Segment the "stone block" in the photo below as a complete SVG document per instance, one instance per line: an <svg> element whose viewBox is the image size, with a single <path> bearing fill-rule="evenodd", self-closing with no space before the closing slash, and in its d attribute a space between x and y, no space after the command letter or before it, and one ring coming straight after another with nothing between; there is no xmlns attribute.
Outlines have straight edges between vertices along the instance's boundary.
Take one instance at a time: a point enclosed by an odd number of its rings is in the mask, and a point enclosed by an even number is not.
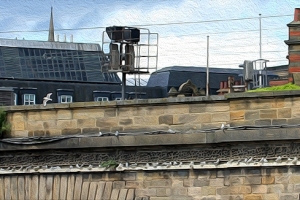
<svg viewBox="0 0 300 200"><path fill-rule="evenodd" d="M258 194L267 193L267 189L268 189L266 185L253 185L252 188L252 193L254 194Z"/></svg>
<svg viewBox="0 0 300 200"><path fill-rule="evenodd" d="M96 108L88 109L84 108L86 109L74 109L73 112L73 118L76 119L85 119L96 118L100 118L104 117L104 109L102 108Z"/></svg>
<svg viewBox="0 0 300 200"><path fill-rule="evenodd" d="M167 197L171 195L171 189L169 188L157 188L156 191L157 194L155 194L159 197Z"/></svg>
<svg viewBox="0 0 300 200"><path fill-rule="evenodd" d="M210 186L205 186L201 187L201 195L205 196L212 195L216 195L216 187L212 186L214 187Z"/></svg>
<svg viewBox="0 0 300 200"><path fill-rule="evenodd" d="M117 113L119 117L126 117L133 116L133 114L132 107L122 107L124 108L120 107L118 108L117 109Z"/></svg>
<svg viewBox="0 0 300 200"><path fill-rule="evenodd" d="M115 117L117 116L117 108L106 108L104 111L104 118Z"/></svg>
<svg viewBox="0 0 300 200"><path fill-rule="evenodd" d="M183 182L183 186L186 187L193 187L194 185L194 183L195 179L184 179Z"/></svg>
<svg viewBox="0 0 300 200"><path fill-rule="evenodd" d="M159 179L157 180L151 180L151 182L150 186L155 187L171 187L172 183L172 180L170 179Z"/></svg>
<svg viewBox="0 0 300 200"><path fill-rule="evenodd" d="M172 186L171 191L172 196L187 196L188 192L188 188L186 187L173 187Z"/></svg>
<svg viewBox="0 0 300 200"><path fill-rule="evenodd" d="M91 118L92 119L78 119L77 122L77 127L80 128L91 128L95 127L96 123L95 124L95 119Z"/></svg>
<svg viewBox="0 0 300 200"><path fill-rule="evenodd" d="M245 112L244 117L245 115L245 120L255 120L259 118L259 110L245 110L247 111L243 111Z"/></svg>
<svg viewBox="0 0 300 200"><path fill-rule="evenodd" d="M279 184L277 183L283 184L287 184L289 182L290 176L288 175L277 175L279 176L275 176L275 184Z"/></svg>
<svg viewBox="0 0 300 200"><path fill-rule="evenodd" d="M300 183L300 175L291 175L289 178L289 183L291 184L295 184Z"/></svg>
<svg viewBox="0 0 300 200"><path fill-rule="evenodd" d="M26 125L26 129L30 131L31 130L35 131L36 130L42 130L44 129L43 125L43 121L28 121Z"/></svg>
<svg viewBox="0 0 300 200"><path fill-rule="evenodd" d="M33 130L33 135L36 136L45 136L45 131L43 130L35 130L34 132Z"/></svg>
<svg viewBox="0 0 300 200"><path fill-rule="evenodd" d="M267 193L280 193L284 192L284 188L285 188L283 184L277 184L273 185L267 185Z"/></svg>
<svg viewBox="0 0 300 200"><path fill-rule="evenodd" d="M278 110L278 118L291 118L291 108L281 108L279 109Z"/></svg>
<svg viewBox="0 0 300 200"><path fill-rule="evenodd" d="M136 179L136 174L138 173L134 172L126 172L128 173L124 173L122 177L122 180L129 181L137 180Z"/></svg>
<svg viewBox="0 0 300 200"><path fill-rule="evenodd" d="M230 113L228 112L218 112L216 113L212 113L212 117L211 121L214 122L228 122L230 119Z"/></svg>
<svg viewBox="0 0 300 200"><path fill-rule="evenodd" d="M272 104L270 103L270 99L253 99L249 100L249 108L250 110L263 109L267 109L271 108Z"/></svg>
<svg viewBox="0 0 300 200"><path fill-rule="evenodd" d="M173 179L172 182L172 188L174 187L178 188L176 187L183 187L183 180L181 180Z"/></svg>
<svg viewBox="0 0 300 200"><path fill-rule="evenodd" d="M201 194L201 187L189 187L188 190L188 196L200 196Z"/></svg>
<svg viewBox="0 0 300 200"><path fill-rule="evenodd" d="M249 186L233 186L229 187L230 189L230 194L250 194L251 192L251 187Z"/></svg>
<svg viewBox="0 0 300 200"><path fill-rule="evenodd" d="M25 130L25 123L20 121L19 122L15 122L11 123L12 125L11 129L12 127L12 130L17 131L21 131Z"/></svg>
<svg viewBox="0 0 300 200"><path fill-rule="evenodd" d="M273 176L263 176L262 179L262 184L274 184L275 182L275 177Z"/></svg>
<svg viewBox="0 0 300 200"><path fill-rule="evenodd" d="M46 120L48 121L44 121L43 124L44 128L47 129L53 129L57 128L57 121L55 120Z"/></svg>
<svg viewBox="0 0 300 200"><path fill-rule="evenodd" d="M133 120L128 118L126 119L120 119L119 121L119 125L124 126L132 125L133 124Z"/></svg>
<svg viewBox="0 0 300 200"><path fill-rule="evenodd" d="M64 119L72 119L72 111L70 110L65 109L63 110L58 110L57 113L57 119L61 120Z"/></svg>
<svg viewBox="0 0 300 200"><path fill-rule="evenodd" d="M47 136L57 136L62 134L62 131L59 129L47 129L49 130L45 130L46 137Z"/></svg>
<svg viewBox="0 0 300 200"><path fill-rule="evenodd" d="M231 176L229 179L229 181L230 185L235 186L239 185L243 185L245 177L235 176Z"/></svg>
<svg viewBox="0 0 300 200"><path fill-rule="evenodd" d="M147 125L145 126L153 125L157 125L159 124L158 117L156 116L145 116L141 117L134 117L133 121L134 123L134 125Z"/></svg>
<svg viewBox="0 0 300 200"><path fill-rule="evenodd" d="M213 179L209 179L209 186L221 187L224 186L224 178L217 178Z"/></svg>
<svg viewBox="0 0 300 200"><path fill-rule="evenodd" d="M262 109L259 111L260 115L259 117L262 119L276 119L277 117L277 110L275 109Z"/></svg>
<svg viewBox="0 0 300 200"><path fill-rule="evenodd" d="M274 193L272 194L265 194L261 195L263 196L263 199L270 200L279 200L279 194Z"/></svg>
<svg viewBox="0 0 300 200"><path fill-rule="evenodd" d="M182 114L180 115L175 115L174 118L174 123L177 124L195 124L199 123L199 115L193 114Z"/></svg>
<svg viewBox="0 0 300 200"><path fill-rule="evenodd" d="M57 118L57 112L54 110L49 110L47 111L40 111L41 120L56 120Z"/></svg>
<svg viewBox="0 0 300 200"><path fill-rule="evenodd" d="M244 200L263 200L263 196L260 194L246 194L248 195L244 195Z"/></svg>
<svg viewBox="0 0 300 200"><path fill-rule="evenodd" d="M20 113L16 112L17 113L13 113L11 119L12 122L23 122L25 119L25 114L24 113Z"/></svg>
<svg viewBox="0 0 300 200"><path fill-rule="evenodd" d="M230 114L230 120L233 121L244 120L245 118L245 111L243 110L239 111L231 111Z"/></svg>
<svg viewBox="0 0 300 200"><path fill-rule="evenodd" d="M230 109L231 111L240 110L248 110L251 103L251 101L249 100L231 100L229 104L230 105Z"/></svg>
<svg viewBox="0 0 300 200"><path fill-rule="evenodd" d="M101 128L104 127L114 127L118 125L118 123L116 119L114 118L98 118L96 121L96 126Z"/></svg>
<svg viewBox="0 0 300 200"><path fill-rule="evenodd" d="M195 179L194 182L193 186L195 187L199 187L208 186L210 185L210 180L209 180L206 178L198 178L200 179Z"/></svg>
<svg viewBox="0 0 300 200"><path fill-rule="evenodd" d="M271 119L258 119L260 120L255 120L255 125L262 126L272 125L271 124Z"/></svg>
<svg viewBox="0 0 300 200"><path fill-rule="evenodd" d="M66 128L62 130L62 135L73 135L80 134L81 133L81 129L78 128L74 129L70 129Z"/></svg>
<svg viewBox="0 0 300 200"><path fill-rule="evenodd" d="M272 119L271 122L272 120L272 125L280 125L287 124L287 119Z"/></svg>
<svg viewBox="0 0 300 200"><path fill-rule="evenodd" d="M135 196L138 197L150 196L153 197L151 196L155 197L156 195L156 189L154 188L141 189L137 188L136 190L135 188Z"/></svg>
<svg viewBox="0 0 300 200"><path fill-rule="evenodd" d="M126 181L126 188L142 188L143 186L143 181Z"/></svg>
<svg viewBox="0 0 300 200"><path fill-rule="evenodd" d="M281 193L280 196L280 200L298 200L299 198L299 194L295 193L291 194L292 193Z"/></svg>
<svg viewBox="0 0 300 200"><path fill-rule="evenodd" d="M27 121L37 121L41 120L41 113L39 112L30 112L30 110L27 114Z"/></svg>
<svg viewBox="0 0 300 200"><path fill-rule="evenodd" d="M114 181L113 184L113 189L120 189L125 188L125 181Z"/></svg>
<svg viewBox="0 0 300 200"><path fill-rule="evenodd" d="M57 123L57 128L60 129L70 128L69 129L75 128L73 129L77 128L77 120L73 119L74 120L58 120Z"/></svg>
<svg viewBox="0 0 300 200"><path fill-rule="evenodd" d="M82 134L98 134L99 132L99 128L82 128Z"/></svg>
<svg viewBox="0 0 300 200"><path fill-rule="evenodd" d="M176 114L189 113L189 105L187 104L180 104L176 105L167 105L164 113L166 114L170 114L172 115Z"/></svg>
<svg viewBox="0 0 300 200"><path fill-rule="evenodd" d="M259 176L246 176L245 179L244 183L247 185L249 184L252 185L261 184L261 177Z"/></svg>
<svg viewBox="0 0 300 200"><path fill-rule="evenodd" d="M226 187L228 186L224 187L217 187L216 190L216 194L219 195L223 196L226 195L230 195L231 193L231 187Z"/></svg>
<svg viewBox="0 0 300 200"><path fill-rule="evenodd" d="M173 124L173 115L161 115L163 116L159 116L159 124L165 124L169 125Z"/></svg>

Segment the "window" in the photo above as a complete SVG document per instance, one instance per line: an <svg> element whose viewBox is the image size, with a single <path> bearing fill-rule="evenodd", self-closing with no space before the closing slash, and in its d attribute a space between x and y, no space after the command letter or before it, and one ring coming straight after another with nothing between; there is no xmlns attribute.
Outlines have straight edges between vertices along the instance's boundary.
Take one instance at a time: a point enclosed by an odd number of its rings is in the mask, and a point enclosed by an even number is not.
<svg viewBox="0 0 300 200"><path fill-rule="evenodd" d="M17 95L18 94L14 93L14 105L17 105Z"/></svg>
<svg viewBox="0 0 300 200"><path fill-rule="evenodd" d="M60 95L58 101L59 99L59 103L69 103L74 102L72 100L72 96L70 95Z"/></svg>
<svg viewBox="0 0 300 200"><path fill-rule="evenodd" d="M35 94L24 94L23 97L23 105L34 105L35 103Z"/></svg>
<svg viewBox="0 0 300 200"><path fill-rule="evenodd" d="M108 97L95 97L95 101L109 101Z"/></svg>

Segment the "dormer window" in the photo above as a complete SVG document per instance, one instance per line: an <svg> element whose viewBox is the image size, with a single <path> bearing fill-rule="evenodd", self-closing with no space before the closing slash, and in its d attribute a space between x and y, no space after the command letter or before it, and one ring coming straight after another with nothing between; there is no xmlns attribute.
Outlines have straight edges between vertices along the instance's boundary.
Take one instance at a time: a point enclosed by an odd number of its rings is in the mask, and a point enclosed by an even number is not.
<svg viewBox="0 0 300 200"><path fill-rule="evenodd" d="M73 101L73 97L70 95L61 95L57 98L59 98L58 101L60 103L72 103Z"/></svg>
<svg viewBox="0 0 300 200"><path fill-rule="evenodd" d="M35 94L23 94L23 105L34 105L35 103Z"/></svg>

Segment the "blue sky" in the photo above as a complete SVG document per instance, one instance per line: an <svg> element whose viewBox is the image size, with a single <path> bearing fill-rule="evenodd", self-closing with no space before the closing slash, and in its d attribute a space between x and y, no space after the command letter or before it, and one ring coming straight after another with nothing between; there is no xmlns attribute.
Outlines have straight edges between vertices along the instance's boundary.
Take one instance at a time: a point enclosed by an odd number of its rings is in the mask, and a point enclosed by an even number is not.
<svg viewBox="0 0 300 200"><path fill-rule="evenodd" d="M158 68L176 65L189 66L206 66L207 38L209 34L209 63L211 67L237 68L244 60L254 60L259 58L259 13L262 13L262 58L270 60L267 66L274 66L289 63L286 59L288 48L283 41L288 39L288 29L286 24L293 20L294 9L300 7L300 0L180 0L106 0L1 0L0 11L0 38L16 38L30 40L47 40L48 35L47 31L49 24L50 9L53 5L54 16L55 34L59 34L61 40L66 33L67 41L72 33L75 42L84 42L101 43L102 33L105 27L114 25L133 26L148 28L152 33L159 33Z"/></svg>

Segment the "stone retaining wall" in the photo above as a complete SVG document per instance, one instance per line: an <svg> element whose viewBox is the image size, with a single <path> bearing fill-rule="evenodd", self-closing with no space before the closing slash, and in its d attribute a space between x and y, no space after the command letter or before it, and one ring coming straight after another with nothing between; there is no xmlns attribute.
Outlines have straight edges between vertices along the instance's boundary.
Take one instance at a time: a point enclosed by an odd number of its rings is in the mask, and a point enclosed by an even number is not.
<svg viewBox="0 0 300 200"><path fill-rule="evenodd" d="M253 168L218 170L191 170L143 172L124 172L120 173L116 172L92 173L42 174L20 175L8 175L0 176L0 199L69 199L126 200L228 200L232 199L237 200L259 200L263 199L270 200L298 200L300 191L300 175L299 168L292 167L288 168L269 168L265 169Z"/></svg>
<svg viewBox="0 0 300 200"><path fill-rule="evenodd" d="M96 133L100 131L104 133L117 131L126 133L165 130L171 129L181 132L192 132L196 130L206 129L220 127L222 123L228 123L232 126L249 125L267 125L298 124L300 120L300 91L285 92L257 94L253 93L233 94L227 96L195 97L183 97L163 99L135 100L127 101L101 102L83 102L67 104L48 104L45 108L41 105L25 106L17 106L7 107L9 121L12 125L12 131L9 137L46 136L51 136Z"/></svg>

